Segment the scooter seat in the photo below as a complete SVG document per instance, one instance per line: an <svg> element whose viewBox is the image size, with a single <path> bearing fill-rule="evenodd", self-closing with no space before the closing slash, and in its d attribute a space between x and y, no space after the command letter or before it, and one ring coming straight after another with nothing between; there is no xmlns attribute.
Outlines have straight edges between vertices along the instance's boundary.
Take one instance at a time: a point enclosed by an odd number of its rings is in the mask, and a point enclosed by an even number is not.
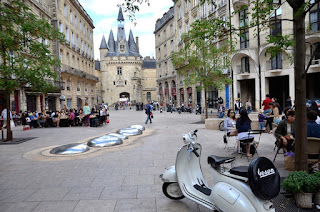
<svg viewBox="0 0 320 212"><path fill-rule="evenodd" d="M221 165L221 164L228 163L229 163L235 160L235 157L221 157L213 155L209 156L208 157L208 164L209 164L213 167L217 167Z"/></svg>
<svg viewBox="0 0 320 212"><path fill-rule="evenodd" d="M237 166L239 167L235 167L231 169L230 168L230 173L236 175L248 178L248 171L249 167L247 166Z"/></svg>

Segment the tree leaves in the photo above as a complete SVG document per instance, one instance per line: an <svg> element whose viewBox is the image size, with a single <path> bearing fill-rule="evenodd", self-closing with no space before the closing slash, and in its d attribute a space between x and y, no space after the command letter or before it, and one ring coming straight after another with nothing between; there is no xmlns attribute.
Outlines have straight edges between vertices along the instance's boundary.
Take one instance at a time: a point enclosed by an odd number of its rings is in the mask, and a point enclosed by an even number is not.
<svg viewBox="0 0 320 212"><path fill-rule="evenodd" d="M9 93L12 93L15 89L28 84L35 90L45 92L53 88L52 83L48 79L56 80L58 76L57 73L57 68L59 67L60 63L59 59L51 53L50 48L49 41L58 41L62 43L64 42L64 35L59 32L58 29L53 26L48 22L51 20L42 19L33 14L28 6L23 1L15 0L9 0L8 4L1 2L0 11L0 46L1 62L0 69L1 73L0 84L0 88L5 90Z"/></svg>

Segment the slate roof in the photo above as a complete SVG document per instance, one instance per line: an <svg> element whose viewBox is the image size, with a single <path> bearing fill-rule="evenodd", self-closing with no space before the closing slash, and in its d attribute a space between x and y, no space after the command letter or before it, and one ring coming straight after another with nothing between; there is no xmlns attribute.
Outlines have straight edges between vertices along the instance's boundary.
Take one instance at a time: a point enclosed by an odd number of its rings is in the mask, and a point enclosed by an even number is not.
<svg viewBox="0 0 320 212"><path fill-rule="evenodd" d="M103 34L102 40L100 46L99 50L100 49L109 49L106 42L105 37Z"/></svg>
<svg viewBox="0 0 320 212"><path fill-rule="evenodd" d="M144 59L143 61L142 68L145 69L156 69L156 60L154 59Z"/></svg>
<svg viewBox="0 0 320 212"><path fill-rule="evenodd" d="M122 8L120 6L117 20L120 21L124 21L124 17L122 12Z"/></svg>
<svg viewBox="0 0 320 212"><path fill-rule="evenodd" d="M127 41L126 38L125 31L123 22L124 20L122 10L120 7L118 17L117 21L118 20L119 21L118 26L117 35L117 39L116 41L112 30L110 30L109 38L108 39L108 43L104 44L103 37L100 46L107 47L109 50L107 54L103 56L107 57L114 56L133 56L142 57L139 52L139 50L135 41L134 38L132 31L130 30L129 34L129 38ZM121 53L120 52L118 48L118 45L120 41L124 41L125 45L125 51Z"/></svg>

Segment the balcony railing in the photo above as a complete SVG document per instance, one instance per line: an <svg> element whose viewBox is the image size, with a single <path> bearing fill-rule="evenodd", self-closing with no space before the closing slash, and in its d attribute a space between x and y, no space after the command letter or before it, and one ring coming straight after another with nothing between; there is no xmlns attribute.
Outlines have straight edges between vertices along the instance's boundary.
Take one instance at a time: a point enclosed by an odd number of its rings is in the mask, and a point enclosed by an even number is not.
<svg viewBox="0 0 320 212"><path fill-rule="evenodd" d="M66 73L68 73L79 77L83 77L87 79L95 81L99 81L98 77L94 76L96 75L90 74L85 72L74 68L69 66L63 66L61 70L61 72Z"/></svg>

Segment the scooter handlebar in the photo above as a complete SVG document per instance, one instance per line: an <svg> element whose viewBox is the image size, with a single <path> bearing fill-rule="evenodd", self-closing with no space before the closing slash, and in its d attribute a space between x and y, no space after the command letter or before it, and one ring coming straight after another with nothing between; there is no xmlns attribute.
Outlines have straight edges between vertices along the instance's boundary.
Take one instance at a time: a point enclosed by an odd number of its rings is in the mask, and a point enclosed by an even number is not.
<svg viewBox="0 0 320 212"><path fill-rule="evenodd" d="M199 157L199 155L196 150L197 149L193 149L193 151L192 152L197 156L195 157Z"/></svg>

